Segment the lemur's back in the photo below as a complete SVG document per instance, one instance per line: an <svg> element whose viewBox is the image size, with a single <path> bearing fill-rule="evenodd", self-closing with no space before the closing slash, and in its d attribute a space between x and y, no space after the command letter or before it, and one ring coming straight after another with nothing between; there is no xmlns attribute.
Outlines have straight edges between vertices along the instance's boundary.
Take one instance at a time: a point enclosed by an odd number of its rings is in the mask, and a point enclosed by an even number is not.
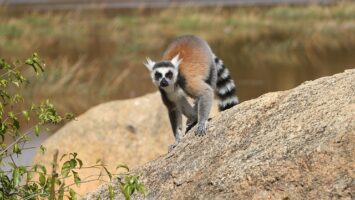
<svg viewBox="0 0 355 200"><path fill-rule="evenodd" d="M210 48L206 42L200 38L195 36L182 36L177 38L170 44L166 50L163 55L163 60L170 60L178 54L182 61L179 67L179 75L184 78L186 82L185 89L188 94L192 96L198 96L202 89L201 79L205 80L210 76L211 70L214 66L213 54Z"/></svg>

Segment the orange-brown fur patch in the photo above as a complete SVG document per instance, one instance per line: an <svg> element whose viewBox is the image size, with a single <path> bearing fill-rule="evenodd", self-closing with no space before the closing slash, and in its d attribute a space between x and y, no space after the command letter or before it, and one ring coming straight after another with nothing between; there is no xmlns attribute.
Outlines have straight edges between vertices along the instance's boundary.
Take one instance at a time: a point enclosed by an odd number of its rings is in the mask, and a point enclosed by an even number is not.
<svg viewBox="0 0 355 200"><path fill-rule="evenodd" d="M205 79L209 76L210 71L210 67L213 61L211 57L212 53L207 45L201 39L194 37L188 37L175 40L168 48L165 52L163 56L163 60L170 60L178 54L180 59L183 59L179 66L179 72L181 76L185 78L186 82L186 92L194 97L201 95L204 91L210 87L209 85L205 83Z"/></svg>

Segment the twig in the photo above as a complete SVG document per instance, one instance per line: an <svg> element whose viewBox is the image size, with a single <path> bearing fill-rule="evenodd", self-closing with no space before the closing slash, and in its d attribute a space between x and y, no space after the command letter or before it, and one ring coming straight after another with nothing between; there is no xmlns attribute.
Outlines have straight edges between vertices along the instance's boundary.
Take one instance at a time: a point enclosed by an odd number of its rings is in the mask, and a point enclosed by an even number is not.
<svg viewBox="0 0 355 200"><path fill-rule="evenodd" d="M14 142L9 145L3 150L0 152L0 156L2 155L8 150L15 144L17 143L26 136L31 133L34 126L32 127L26 132L21 136L14 141Z"/></svg>
<svg viewBox="0 0 355 200"><path fill-rule="evenodd" d="M51 184L50 195L49 199L51 200L55 200L55 186L56 178L58 177L58 173L56 171L58 165L57 163L58 153L58 149L56 149L54 153L53 161L52 166L52 173Z"/></svg>
<svg viewBox="0 0 355 200"><path fill-rule="evenodd" d="M18 167L15 162L11 154L10 157L13 163L16 167Z"/></svg>
<svg viewBox="0 0 355 200"><path fill-rule="evenodd" d="M40 196L42 194L46 194L42 191L38 193L35 193L31 195L26 198L24 198L24 200L28 200L34 198L32 197Z"/></svg>
<svg viewBox="0 0 355 200"><path fill-rule="evenodd" d="M15 68L11 69L10 69L5 73L1 75L0 74L0 78L4 77L5 76L11 72L12 73L17 72L15 70L21 67L22 67L22 65L20 66L16 66Z"/></svg>

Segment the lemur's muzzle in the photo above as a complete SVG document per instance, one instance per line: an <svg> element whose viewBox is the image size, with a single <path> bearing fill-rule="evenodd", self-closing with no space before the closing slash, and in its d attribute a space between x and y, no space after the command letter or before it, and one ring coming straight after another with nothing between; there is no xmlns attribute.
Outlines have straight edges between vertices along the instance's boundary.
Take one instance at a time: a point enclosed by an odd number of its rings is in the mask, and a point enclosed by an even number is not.
<svg viewBox="0 0 355 200"><path fill-rule="evenodd" d="M169 85L168 80L167 82L165 78L163 78L160 83L160 87L167 87Z"/></svg>

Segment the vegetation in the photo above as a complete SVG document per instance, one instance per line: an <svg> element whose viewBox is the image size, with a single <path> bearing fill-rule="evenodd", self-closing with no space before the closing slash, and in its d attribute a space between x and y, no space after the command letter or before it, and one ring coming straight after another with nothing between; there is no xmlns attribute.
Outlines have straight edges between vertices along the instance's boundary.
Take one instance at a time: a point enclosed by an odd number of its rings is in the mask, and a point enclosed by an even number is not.
<svg viewBox="0 0 355 200"><path fill-rule="evenodd" d="M29 133L39 134L46 124L58 125L64 121L72 119L73 115L69 114L59 115L66 109L78 114L96 104L110 100L137 96L154 90L149 77L142 64L145 57L159 58L162 51L171 39L183 34L197 34L209 41L216 54L221 56L227 63L231 63L239 68L230 66L231 71L242 79L241 70L266 76L259 71L266 67L270 72L272 68L280 69L289 68L296 70L301 66L307 66L312 71L322 71L322 66L339 64L348 67L353 67L355 47L355 3L340 3L332 6L318 6L296 7L282 6L262 8L249 7L245 8L179 8L160 10L143 9L132 11L122 11L26 12L20 13L0 7L0 56L9 60L24 58L34 50L40 53L45 60L51 60L52 65L45 68L49 73L42 74L44 65L36 53L24 62L19 61L9 64L4 60L0 60L0 198L41 198L60 199L64 194L73 199L77 196L71 186L106 177L105 181L110 181L114 175L106 169L104 164L99 162L93 166L86 166L75 153L54 156L52 169L47 169L41 164L30 166L19 166L11 159L15 156L20 156L27 149L23 146L30 138ZM121 190L127 199L135 190L144 193L144 188L136 176L128 176L118 179L122 186ZM92 167L99 170L98 176L80 177L80 169ZM39 104L31 104L50 97L53 103L46 100ZM109 189L112 199L115 191L110 185ZM37 74L42 76L32 76L33 70ZM26 66L34 69L27 71ZM64 163L60 169L59 162Z"/></svg>
<svg viewBox="0 0 355 200"><path fill-rule="evenodd" d="M51 171L41 164L36 164L29 166L22 166L15 162L14 156L22 156L23 151L26 151L25 143L31 140L30 134L34 132L37 137L41 132L42 127L49 123L58 124L65 120L69 120L73 119L73 114L67 113L61 116L52 104L47 100L38 105L33 104L27 109L17 112L14 111L18 104L24 103L24 99L18 89L29 83L27 79L22 72L27 66L31 67L38 76L44 71L44 65L36 53L24 62L17 61L11 65L3 59L0 59L0 159L0 199L9 200L23 199L27 200L40 199L46 198L50 200L60 200L66 197L71 200L75 200L77 195L72 186L92 181L99 180L107 176L111 182L113 174L107 170L106 166L99 161L94 166L85 166L82 160L78 158L77 153L62 154L58 162L58 151L55 152ZM128 200L136 190L144 194L144 186L138 180L137 176L130 175L122 178L116 177L121 184L121 191ZM91 175L82 179L79 175L79 170L88 168L94 168L100 170L104 170L105 174ZM25 121L32 121L33 127L23 133L21 129L20 117ZM109 186L111 199L116 195L113 191L113 186ZM13 142L6 144L5 138L11 138ZM129 170L127 166L121 165L117 167ZM41 146L40 151L45 152L45 147ZM59 161L63 162L59 170Z"/></svg>

